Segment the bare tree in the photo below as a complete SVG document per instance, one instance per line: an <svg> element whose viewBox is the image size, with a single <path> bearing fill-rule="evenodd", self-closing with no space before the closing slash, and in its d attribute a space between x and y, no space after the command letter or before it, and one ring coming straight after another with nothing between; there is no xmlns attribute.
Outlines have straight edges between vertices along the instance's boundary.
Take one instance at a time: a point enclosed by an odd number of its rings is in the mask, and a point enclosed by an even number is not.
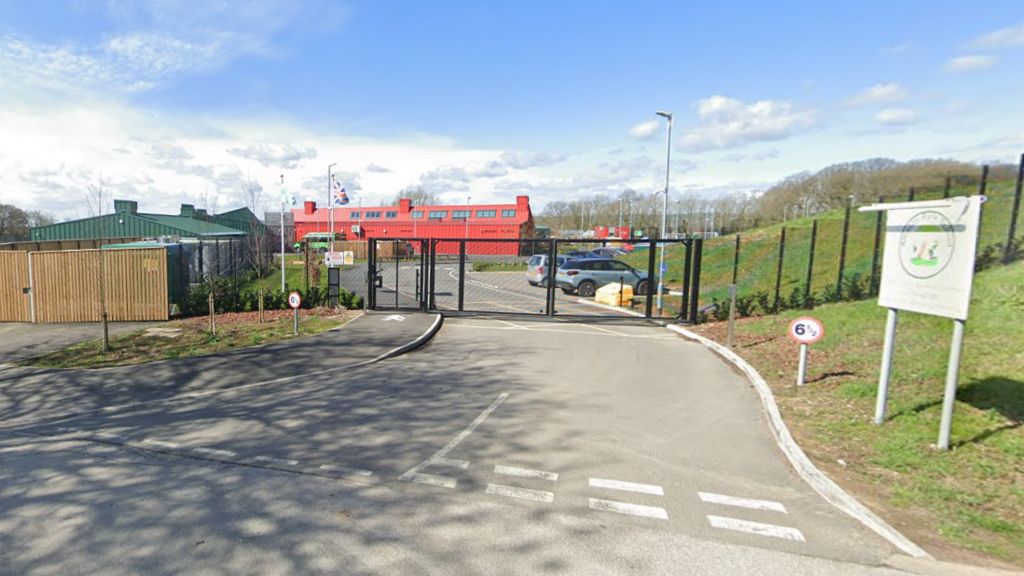
<svg viewBox="0 0 1024 576"><path fill-rule="evenodd" d="M391 205L398 205L400 199L410 199L413 206L429 205L438 203L439 199L436 194L425 189L419 185L403 188L391 201Z"/></svg>
<svg viewBox="0 0 1024 576"><path fill-rule="evenodd" d="M246 257L249 265L262 278L269 270L269 256L272 249L270 245L271 239L266 226L260 221L258 216L265 206L264 188L250 175L245 177L241 185L242 200L245 206L253 214L246 240L247 244Z"/></svg>

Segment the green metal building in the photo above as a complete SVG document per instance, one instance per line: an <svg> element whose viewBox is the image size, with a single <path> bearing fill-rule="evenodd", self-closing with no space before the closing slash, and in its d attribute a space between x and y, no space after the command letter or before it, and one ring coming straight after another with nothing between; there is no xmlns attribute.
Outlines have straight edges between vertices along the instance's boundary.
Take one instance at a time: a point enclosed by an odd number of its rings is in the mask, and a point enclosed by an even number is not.
<svg viewBox="0 0 1024 576"><path fill-rule="evenodd" d="M169 237L209 239L220 238L244 237L255 232L266 235L266 228L251 211L245 207L218 215L209 215L205 210L197 209L188 204L182 204L179 215L150 214L138 212L138 202L128 200L114 200L114 213L38 227L30 229L30 237L33 241L134 238L152 238Z"/></svg>

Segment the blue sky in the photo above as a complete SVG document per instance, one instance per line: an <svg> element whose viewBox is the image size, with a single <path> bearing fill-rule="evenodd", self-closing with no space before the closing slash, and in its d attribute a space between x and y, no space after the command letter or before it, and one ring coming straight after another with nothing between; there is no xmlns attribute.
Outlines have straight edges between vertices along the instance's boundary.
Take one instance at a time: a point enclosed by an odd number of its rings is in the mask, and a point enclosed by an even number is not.
<svg viewBox="0 0 1024 576"><path fill-rule="evenodd" d="M503 199L520 192L532 195L536 208L554 199L658 187L664 159L664 125L652 113L660 108L675 112L673 189L705 194L758 189L795 172L868 157L949 157L972 161L1012 161L1024 148L1019 71L1024 60L1024 21L1018 2L777 2L771 3L595 2L251 2L9 2L0 8L0 200L76 216L78 188L98 182L116 196L134 195L153 211L211 194L223 207L239 204L240 181L249 176L270 192L279 174L314 198L324 186L327 163L335 162L348 187L369 198L390 197L408 186L423 186L447 198Z"/></svg>

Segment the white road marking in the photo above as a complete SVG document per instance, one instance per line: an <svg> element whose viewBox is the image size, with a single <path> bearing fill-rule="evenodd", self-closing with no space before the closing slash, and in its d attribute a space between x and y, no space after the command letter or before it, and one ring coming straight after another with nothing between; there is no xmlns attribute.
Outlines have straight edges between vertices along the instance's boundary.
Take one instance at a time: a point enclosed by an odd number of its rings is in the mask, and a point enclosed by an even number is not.
<svg viewBox="0 0 1024 576"><path fill-rule="evenodd" d="M94 436L100 438L112 440L122 440L125 438L122 436L117 434L106 432L98 432L94 434Z"/></svg>
<svg viewBox="0 0 1024 576"><path fill-rule="evenodd" d="M481 424L486 420L488 416L502 404L508 396L508 393L502 393L470 424L443 447L429 458L418 464L403 474L399 479L406 480L412 480L420 471L438 460L443 458L463 441Z"/></svg>
<svg viewBox="0 0 1024 576"><path fill-rule="evenodd" d="M489 483L486 492L488 494L548 503L553 502L554 494L548 491L535 490Z"/></svg>
<svg viewBox="0 0 1024 576"><path fill-rule="evenodd" d="M369 476L374 473L371 471L341 466L331 465L321 465L319 468L323 470L348 474L360 476Z"/></svg>
<svg viewBox="0 0 1024 576"><path fill-rule="evenodd" d="M57 430L55 431L62 433L78 433L81 429L66 427L59 427L54 429Z"/></svg>
<svg viewBox="0 0 1024 576"><path fill-rule="evenodd" d="M698 492L700 499L705 502L758 510L766 510L784 513L788 513L785 507L781 502L743 498L713 493L702 492Z"/></svg>
<svg viewBox="0 0 1024 576"><path fill-rule="evenodd" d="M432 465L456 468L464 469L468 469L469 461L465 460L457 459L441 458L437 458L432 464Z"/></svg>
<svg viewBox="0 0 1024 576"><path fill-rule="evenodd" d="M712 526L718 528L731 530L763 536L772 537L788 540L804 542L806 541L802 533L798 529L787 527L755 522L733 518L708 515L707 518Z"/></svg>
<svg viewBox="0 0 1024 576"><path fill-rule="evenodd" d="M589 507L595 510L613 512L630 515L663 520L668 520L668 515L664 508L649 506L645 506L621 502L591 498L589 500Z"/></svg>
<svg viewBox="0 0 1024 576"><path fill-rule="evenodd" d="M147 438L142 441L142 443L147 444L158 446L165 448L176 448L180 445L176 443L163 441L152 439Z"/></svg>
<svg viewBox="0 0 1024 576"><path fill-rule="evenodd" d="M555 473L538 470L496 465L494 468L494 473L503 475L526 478L541 479L553 482L558 480L559 475Z"/></svg>
<svg viewBox="0 0 1024 576"><path fill-rule="evenodd" d="M412 482L422 484L443 487L451 489L455 488L457 484L457 480L453 478L430 474L424 473L416 473L409 478Z"/></svg>
<svg viewBox="0 0 1024 576"><path fill-rule="evenodd" d="M208 448L199 447L195 448L191 448L194 452L216 456L225 457L232 457L236 456L236 453L231 451L225 450L216 449Z"/></svg>
<svg viewBox="0 0 1024 576"><path fill-rule="evenodd" d="M597 478L589 478L589 485L593 487L633 492L661 496L665 496L661 486L613 480Z"/></svg>
<svg viewBox="0 0 1024 576"><path fill-rule="evenodd" d="M281 465L294 466L298 465L298 461L290 459L284 459L266 456L254 456L253 459L255 461L266 462L268 463Z"/></svg>

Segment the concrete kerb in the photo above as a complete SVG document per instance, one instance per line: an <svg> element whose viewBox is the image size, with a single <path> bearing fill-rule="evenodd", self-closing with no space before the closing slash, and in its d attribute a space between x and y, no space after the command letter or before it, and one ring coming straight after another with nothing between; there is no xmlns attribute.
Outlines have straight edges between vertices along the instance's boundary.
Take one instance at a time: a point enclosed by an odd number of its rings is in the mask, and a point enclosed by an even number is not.
<svg viewBox="0 0 1024 576"><path fill-rule="evenodd" d="M711 340L679 326L668 324L667 328L689 339L699 342L730 362L745 374L761 398L775 440L801 478L832 505L857 520L911 557L932 560L932 556L883 520L845 491L815 466L794 440L783 420L770 388L767 383L754 367L729 349Z"/></svg>

